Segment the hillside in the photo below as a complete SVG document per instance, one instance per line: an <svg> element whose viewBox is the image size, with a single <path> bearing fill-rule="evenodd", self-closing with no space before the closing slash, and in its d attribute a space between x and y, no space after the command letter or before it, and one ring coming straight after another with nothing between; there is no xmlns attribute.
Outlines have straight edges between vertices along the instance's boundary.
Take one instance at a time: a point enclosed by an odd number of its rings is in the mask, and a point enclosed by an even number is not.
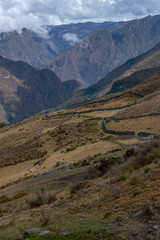
<svg viewBox="0 0 160 240"><path fill-rule="evenodd" d="M160 73L157 74L151 78L148 79L138 85L134 88L133 89L134 92L142 94L144 97L138 101L138 104L129 108L126 112L126 110L124 110L118 114L120 117L127 116L136 116L140 114L150 114L158 112L160 112L160 104L159 106L160 98Z"/></svg>
<svg viewBox="0 0 160 240"><path fill-rule="evenodd" d="M0 118L1 122L13 122L21 120L29 117L36 113L49 108L54 107L61 103L64 99L73 94L73 92L81 87L81 84L73 80L62 83L55 74L50 70L37 70L27 64L23 62L16 62L0 57L0 107L1 109L0 114Z"/></svg>
<svg viewBox="0 0 160 240"><path fill-rule="evenodd" d="M108 95L91 103L85 104L69 110L63 110L31 118L22 122L6 126L0 129L0 230L0 240L33 239L70 239L99 240L103 239L114 240L128 240L135 239L142 240L151 239L155 240L159 239L159 227L160 213L159 208L160 194L160 181L159 177L160 165L160 110L159 105L160 73L150 79L144 81L135 87L127 91Z"/></svg>
<svg viewBox="0 0 160 240"><path fill-rule="evenodd" d="M160 15L153 17L149 16L142 19L134 20L123 24L115 29L111 31L104 29L98 30L86 37L81 41L65 51L53 60L48 66L48 68L52 69L63 82L69 79L76 79L88 85L92 85L105 76L109 72L125 62L127 60L134 57L139 55L149 50L155 46L160 40L160 27L159 23Z"/></svg>

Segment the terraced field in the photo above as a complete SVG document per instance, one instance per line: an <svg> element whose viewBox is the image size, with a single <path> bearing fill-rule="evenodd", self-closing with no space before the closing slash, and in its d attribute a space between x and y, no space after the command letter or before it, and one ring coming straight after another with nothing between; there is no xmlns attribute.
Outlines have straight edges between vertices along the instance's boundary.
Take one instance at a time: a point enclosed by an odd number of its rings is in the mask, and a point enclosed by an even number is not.
<svg viewBox="0 0 160 240"><path fill-rule="evenodd" d="M129 94L125 94L120 97L113 98L112 102L100 101L65 111L51 112L47 115L38 116L17 124L6 126L0 130L0 239L5 240L23 239L24 232L29 228L38 227L39 231L46 230L51 232L42 238L36 233L28 235L27 239L106 239L115 240L136 239L147 239L149 235L153 236L157 232L153 230L158 214L159 195L156 195L160 185L159 178L159 161L160 155L159 148L160 144L158 136L153 142L145 138L106 134L103 128L103 118L115 116L123 111L131 108L130 104L137 104L136 98ZM137 131L147 130L159 133L159 116L141 118L110 122L109 127L124 130L133 129ZM146 229L146 221L148 225L148 212L152 206L152 218L150 222L150 228ZM143 163L139 162L138 156L143 157ZM112 110L105 110L103 109L109 106ZM141 220L136 216L140 213ZM147 129L149 125L153 128ZM118 107L122 108L113 110Z"/></svg>

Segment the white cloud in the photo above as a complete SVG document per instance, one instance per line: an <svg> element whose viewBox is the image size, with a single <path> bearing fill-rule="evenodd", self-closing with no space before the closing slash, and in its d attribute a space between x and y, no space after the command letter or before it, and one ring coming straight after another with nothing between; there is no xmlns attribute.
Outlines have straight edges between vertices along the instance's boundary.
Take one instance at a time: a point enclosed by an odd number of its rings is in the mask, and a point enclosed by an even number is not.
<svg viewBox="0 0 160 240"><path fill-rule="evenodd" d="M79 39L76 34L68 33L67 33L63 35L63 38L67 41L71 42L71 44L73 44L79 41Z"/></svg>
<svg viewBox="0 0 160 240"><path fill-rule="evenodd" d="M42 25L55 25L74 22L97 21L116 21L137 18L151 14L152 15L160 13L160 0L95 0L0 0L0 32L5 31L10 31L14 29L19 30L24 27L29 28L35 31L40 31Z"/></svg>

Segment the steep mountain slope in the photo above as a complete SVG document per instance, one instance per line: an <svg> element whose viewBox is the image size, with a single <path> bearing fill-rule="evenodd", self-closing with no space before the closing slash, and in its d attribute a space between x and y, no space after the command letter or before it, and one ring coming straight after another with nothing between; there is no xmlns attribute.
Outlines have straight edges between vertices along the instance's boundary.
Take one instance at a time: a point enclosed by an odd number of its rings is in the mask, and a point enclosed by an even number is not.
<svg viewBox="0 0 160 240"><path fill-rule="evenodd" d="M111 31L108 31L105 29L98 30L90 35L86 37L80 42L76 44L72 47L65 51L53 60L48 66L51 69L55 71L59 78L63 81L73 78L83 82L88 85L96 83L100 78L104 77L107 73L126 61L128 59L136 56L142 53L147 51L155 46L160 40L160 15L153 17L149 16L142 19L130 21Z"/></svg>
<svg viewBox="0 0 160 240"><path fill-rule="evenodd" d="M43 38L41 37L37 34L31 31L24 28L21 34L15 31L13 32L4 33L0 33L0 55L9 59L14 60L20 60L29 63L34 66L38 66L43 63L49 61L55 57L58 53L58 51L57 47L51 39L47 38Z"/></svg>
<svg viewBox="0 0 160 240"><path fill-rule="evenodd" d="M46 34L40 35L25 28L23 28L21 34L15 31L6 33L0 33L0 55L1 55L9 59L18 61L19 60L27 62L33 66L38 67L46 64L67 48L74 44L74 39L72 42L72 37L74 37L78 40L89 34L99 28L104 27L108 29L113 29L118 26L122 24L122 22L116 22L118 23L110 22L105 22L103 23L92 23L74 24L55 26L46 26ZM69 39L65 38L65 34L74 34Z"/></svg>
<svg viewBox="0 0 160 240"><path fill-rule="evenodd" d="M160 72L160 43L158 43L155 47L147 52L129 60L109 73L95 84L85 89L83 89L74 94L74 96L66 102L66 106L70 106L70 105L74 106L76 104L85 102L85 101L94 99L99 98L105 95L105 94L117 92L125 90L133 87L146 79L147 79L153 76L159 72Z"/></svg>
<svg viewBox="0 0 160 240"><path fill-rule="evenodd" d="M120 66L109 73L102 79L95 84L92 88L92 86L86 91L93 91L92 94L97 94L97 97L103 96L105 94L110 91L113 92L120 91L129 88L131 88L140 82L159 72L160 62L160 43L158 43L155 47L145 53L138 56L129 60ZM115 90L115 87L119 86L122 84L127 83L128 81L128 86L124 86L124 88L122 88ZM129 87L129 83L130 81L131 85ZM99 94L97 93L100 92Z"/></svg>
<svg viewBox="0 0 160 240"><path fill-rule="evenodd" d="M0 110L0 117L1 121L6 121L7 118L11 122L18 121L28 117L38 112L48 108L55 107L56 105L61 103L64 99L70 95L76 90L81 87L81 84L73 80L63 83L59 80L57 76L50 70L42 70L38 71L29 65L23 62L16 62L0 57Z"/></svg>

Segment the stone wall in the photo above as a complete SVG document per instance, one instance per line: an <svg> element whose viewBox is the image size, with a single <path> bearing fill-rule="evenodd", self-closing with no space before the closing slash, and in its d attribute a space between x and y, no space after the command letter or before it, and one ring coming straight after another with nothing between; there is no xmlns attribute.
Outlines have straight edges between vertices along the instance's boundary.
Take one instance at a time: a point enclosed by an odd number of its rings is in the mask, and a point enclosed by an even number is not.
<svg viewBox="0 0 160 240"><path fill-rule="evenodd" d="M135 132L131 130L132 131L123 131L112 129L108 129L107 125L106 124L106 120L103 121L103 126L106 133L116 135L123 135L130 136L134 136L137 134Z"/></svg>
<svg viewBox="0 0 160 240"><path fill-rule="evenodd" d="M105 118L103 122L103 127L106 133L116 135L121 135L136 136L136 135L140 137L146 137L153 136L157 135L155 133L145 132L140 132L136 134L136 132L131 130L132 131L123 131L112 129L108 129L107 125L105 124L111 121L120 120L130 119L134 119L143 117L154 116L160 116L160 113L156 113L154 114L150 114L142 115L134 117L123 118L123 119L115 117L116 116Z"/></svg>
<svg viewBox="0 0 160 240"><path fill-rule="evenodd" d="M120 94L118 96L114 96L107 99L93 101L85 104L81 104L78 106L83 106L92 104L97 103L107 102L114 99L121 97L125 95L131 94L131 95L139 97L144 97L144 95L130 91L129 92Z"/></svg>

